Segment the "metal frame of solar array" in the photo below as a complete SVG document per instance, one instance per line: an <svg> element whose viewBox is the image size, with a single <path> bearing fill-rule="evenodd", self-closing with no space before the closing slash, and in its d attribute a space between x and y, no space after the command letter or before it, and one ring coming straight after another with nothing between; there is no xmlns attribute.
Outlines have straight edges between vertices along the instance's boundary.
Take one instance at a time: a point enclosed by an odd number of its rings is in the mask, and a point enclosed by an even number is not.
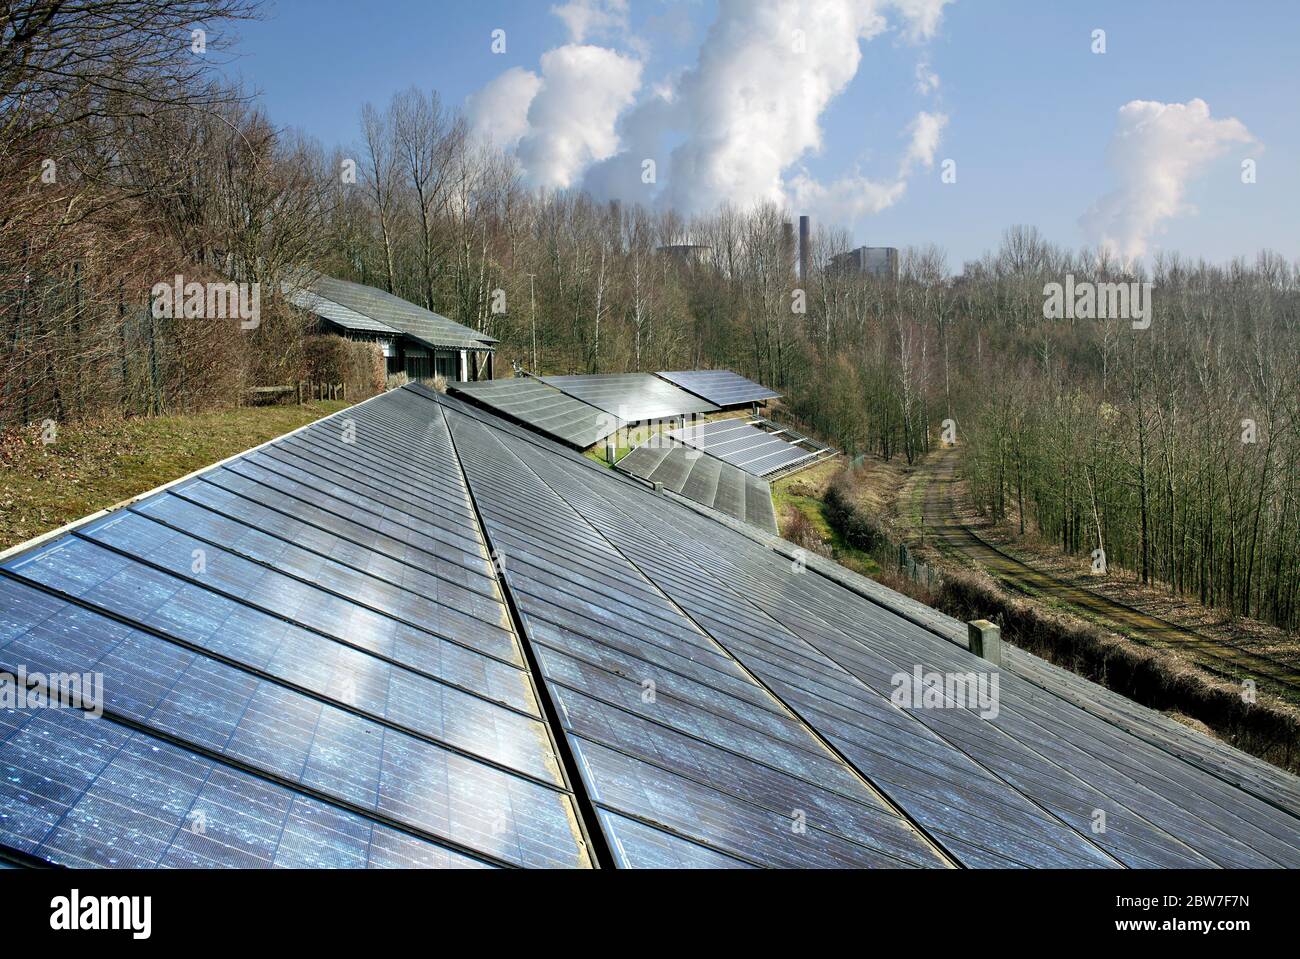
<svg viewBox="0 0 1300 959"><path fill-rule="evenodd" d="M535 429L579 448L589 447L621 428L623 422L609 413L573 397L537 378L528 376L505 379L456 384L448 388L451 392L462 395Z"/></svg>
<svg viewBox="0 0 1300 959"><path fill-rule="evenodd" d="M632 450L616 464L617 468L650 482L660 482L666 488L685 497L769 532L777 533L777 526L769 484L763 479L710 455L684 446L646 444Z"/></svg>
<svg viewBox="0 0 1300 959"><path fill-rule="evenodd" d="M689 414L720 412L718 407L648 373L638 374L602 374L541 377L543 381L567 394L616 416L629 423L668 418Z"/></svg>
<svg viewBox="0 0 1300 959"><path fill-rule="evenodd" d="M381 866L588 865L588 844L493 573L442 418L419 396L396 392L351 409L16 556L0 565L0 670L104 674L105 712L98 722L47 708L0 712L1 844L52 861L75 865Z"/></svg>
<svg viewBox="0 0 1300 959"><path fill-rule="evenodd" d="M695 370L691 371L660 371L656 375L681 388L723 408L747 405L781 397L781 394L744 377L730 370Z"/></svg>
<svg viewBox="0 0 1300 959"><path fill-rule="evenodd" d="M764 476L807 460L815 459L819 454L794 445L741 419L720 419L671 431L667 435L672 439L708 453L756 476Z"/></svg>
<svg viewBox="0 0 1300 959"><path fill-rule="evenodd" d="M0 712L0 843L47 859L88 864L577 865L609 861L622 865L1300 866L1295 779L1273 769L1273 803L1072 702L1059 689L1003 668L996 716L945 696L937 708L901 708L890 701L897 675L986 673L988 663L762 544L762 533L736 531L554 442L454 398L408 386L2 563L0 669L104 671L108 706L99 723L48 710ZM1106 831L1093 832L1096 810L1106 812ZM195 812L207 826L185 829Z"/></svg>

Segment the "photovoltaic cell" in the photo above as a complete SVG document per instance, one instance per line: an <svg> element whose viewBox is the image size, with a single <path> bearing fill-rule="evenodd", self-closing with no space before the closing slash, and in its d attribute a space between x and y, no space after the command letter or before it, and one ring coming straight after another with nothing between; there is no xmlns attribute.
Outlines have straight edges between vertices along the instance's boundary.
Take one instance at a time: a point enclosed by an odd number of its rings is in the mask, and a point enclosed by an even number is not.
<svg viewBox="0 0 1300 959"><path fill-rule="evenodd" d="M700 451L679 445L646 444L631 451L616 464L618 469L650 482L660 482L667 489L771 533L778 532L769 483L761 478Z"/></svg>
<svg viewBox="0 0 1300 959"><path fill-rule="evenodd" d="M697 450L703 451L755 476L763 476L801 461L815 459L816 453L788 442L779 435L753 426L740 419L723 419L690 426L667 433L669 438Z"/></svg>
<svg viewBox="0 0 1300 959"><path fill-rule="evenodd" d="M763 536L720 526L701 536L699 515L639 487L600 481L601 468L549 455L545 441L479 419L551 495L579 517L736 663L761 683L803 726L812 728L893 804L936 839L950 858L969 866L1191 866L1293 865L1299 857L1296 811L1264 802L1004 668L996 716L944 697L943 708L899 708L890 699L898 677L919 670L945 675L987 673L986 663L826 577L801 570L763 544ZM569 736L580 747L603 805L674 833L688 824L677 812L695 815L692 838L745 859L755 853L731 847L725 823L711 814L716 799L692 792L698 784L726 788L718 768L688 770L704 753L684 754L650 731L620 732L617 741L590 742L597 729L612 737L628 723L611 723L612 704L634 713L638 707L604 682L582 688L569 663L562 673L553 658L542 670L567 703ZM530 629L529 638L635 684L659 680L692 694L724 673L722 665L647 634L637 639L593 634L594 644L548 624L547 632ZM731 676L718 682L709 707L752 728L756 703ZM635 740L642 757L653 755L657 782L636 784L623 739ZM695 736L704 727L681 725L681 716L664 709L654 720ZM1091 830L1096 809L1107 812L1106 833ZM724 688L745 710L720 708ZM830 846L818 851L819 861L833 861L838 852ZM1285 787L1292 778L1274 771Z"/></svg>
<svg viewBox="0 0 1300 959"><path fill-rule="evenodd" d="M451 391L561 441L580 448L589 447L619 429L624 424L618 417L569 395L541 380L533 377L517 377L508 379L459 383L449 387Z"/></svg>
<svg viewBox="0 0 1300 959"><path fill-rule="evenodd" d="M659 371L659 377L722 408L736 407L778 398L781 394L744 377L730 370Z"/></svg>
<svg viewBox="0 0 1300 959"><path fill-rule="evenodd" d="M20 603L27 622L5 628L15 636L0 647L0 664L8 671L102 673L106 714L136 722L149 730L303 786L362 811L382 812L416 830L522 863L561 865L552 846L567 831L569 811L562 793L485 765L479 757L560 787L562 780L546 749L545 732L538 721L519 719L495 706L497 717L463 711L464 703L419 703L416 725L474 756L455 754L439 744L398 729L391 701L382 717L388 725L308 695L94 613L33 592ZM481 795L472 806L458 797L464 790ZM418 805L409 799L413 784L422 784ZM8 590L28 588L6 581Z"/></svg>
<svg viewBox="0 0 1300 959"><path fill-rule="evenodd" d="M0 568L0 672L101 674L104 682L104 718L88 721L65 711L1 728L0 842L52 861L81 865L580 866L592 864L575 807L560 767L441 417L430 425L427 400L405 394L384 398L380 415L363 405L248 454L5 562ZM186 833L185 779L191 769L206 832ZM40 790L55 759L61 768L86 767L79 785Z"/></svg>
<svg viewBox="0 0 1300 959"><path fill-rule="evenodd" d="M719 408L708 401L682 390L651 374L634 373L555 376L543 377L544 382L585 403L598 408L628 423L679 416L686 414L717 412Z"/></svg>
<svg viewBox="0 0 1300 959"><path fill-rule="evenodd" d="M709 456L702 470L666 450L636 450L638 469L729 516L709 516L486 409L413 386L362 404L0 562L0 672L99 672L105 681L102 718L48 708L0 710L0 845L53 862L82 866L590 866L589 834L623 867L872 866L1300 866L1300 781L1012 648L997 672L959 645L894 613L881 588L817 558L793 564L789 544L732 516L753 511L753 486L728 484L731 467ZM1000 681L991 709L943 691L936 703L896 702L900 679L917 674ZM1096 810L1106 812L1106 831L1093 832Z"/></svg>
<svg viewBox="0 0 1300 959"><path fill-rule="evenodd" d="M51 862L77 868L220 867L416 868L483 867L489 863L345 811L261 778L206 759L167 742L107 720L86 721L77 713L44 709L0 710L0 758L7 774L0 778L0 843Z"/></svg>
<svg viewBox="0 0 1300 959"><path fill-rule="evenodd" d="M546 646L556 627L564 632L566 658L538 651L543 680L557 705L589 795L602 809L644 823L727 856L762 865L943 865L936 852L805 728L788 728L798 743L784 743L763 731L706 714L705 706L684 698L660 709L643 702L643 681L655 677L654 658L665 652L713 664L722 675L712 680L716 688L743 686L750 702L779 717L784 708L627 561L599 529L577 513L520 456L530 451L456 412L448 412L452 435L494 549L502 556L503 575L515 598L531 642ZM596 665L614 634L634 663L632 698L619 678ZM794 809L812 810L805 831L789 828ZM583 566L607 569L603 577L585 576ZM578 560L558 567L552 558L563 555ZM581 658L596 668L574 665Z"/></svg>

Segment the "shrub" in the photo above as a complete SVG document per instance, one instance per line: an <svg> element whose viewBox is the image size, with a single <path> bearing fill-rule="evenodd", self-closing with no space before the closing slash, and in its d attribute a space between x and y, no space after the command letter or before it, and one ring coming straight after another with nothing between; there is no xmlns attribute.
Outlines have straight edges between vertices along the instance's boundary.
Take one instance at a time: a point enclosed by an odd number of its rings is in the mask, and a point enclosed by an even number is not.
<svg viewBox="0 0 1300 959"><path fill-rule="evenodd" d="M308 379L329 384L346 383L350 396L359 399L382 391L387 387L384 359L380 346L375 342L349 340L339 336L324 335L305 338L303 343Z"/></svg>
<svg viewBox="0 0 1300 959"><path fill-rule="evenodd" d="M873 552L889 544L890 538L886 529L878 519L858 509L852 501L842 475L829 485L823 497L828 523L841 534L849 545L866 552Z"/></svg>

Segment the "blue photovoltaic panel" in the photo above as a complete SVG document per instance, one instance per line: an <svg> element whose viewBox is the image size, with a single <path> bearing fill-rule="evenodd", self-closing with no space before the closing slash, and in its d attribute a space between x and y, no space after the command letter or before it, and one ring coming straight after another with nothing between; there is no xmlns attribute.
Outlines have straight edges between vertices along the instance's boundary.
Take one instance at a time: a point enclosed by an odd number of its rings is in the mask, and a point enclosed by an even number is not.
<svg viewBox="0 0 1300 959"><path fill-rule="evenodd" d="M722 408L746 405L780 397L781 394L729 370L660 371L657 376Z"/></svg>
<svg viewBox="0 0 1300 959"><path fill-rule="evenodd" d="M723 419L690 426L669 432L669 437L695 449L705 452L755 476L763 476L801 461L815 459L816 453L788 442L777 434L757 428L740 419Z"/></svg>
<svg viewBox="0 0 1300 959"><path fill-rule="evenodd" d="M483 867L489 863L386 826L106 720L86 722L79 714L45 709L0 711L0 751L6 774L0 778L0 844L68 867L401 868Z"/></svg>
<svg viewBox="0 0 1300 959"><path fill-rule="evenodd" d="M0 673L102 675L102 718L28 704L0 712L0 847L71 866L585 866L600 861L629 868L834 867L1300 867L1300 781L1013 649L1000 670L892 610L906 602L826 561L791 562L791 547L767 531L698 510L479 407L414 386L369 401L0 562ZM917 673L1000 682L992 701L961 700L953 686L933 702L896 702L900 680ZM666 455L647 464L688 497L725 511L722 462L684 470ZM1107 830L1094 833L1095 810L1106 812Z"/></svg>
<svg viewBox="0 0 1300 959"><path fill-rule="evenodd" d="M707 401L682 390L649 373L552 376L544 377L544 382L585 403L598 408L628 423L675 417L687 414L718 412L718 407Z"/></svg>
<svg viewBox="0 0 1300 959"><path fill-rule="evenodd" d="M618 469L650 482L662 483L665 488L768 532L774 533L778 531L769 483L761 478L703 452L683 446L648 443L631 451L616 464Z"/></svg>
<svg viewBox="0 0 1300 959"><path fill-rule="evenodd" d="M618 417L569 395L536 377L517 377L505 379L460 383L449 386L450 390L552 437L579 448L591 446L622 427L623 423Z"/></svg>
<svg viewBox="0 0 1300 959"><path fill-rule="evenodd" d="M483 425L528 473L516 480L530 503L552 496L567 521L597 537L589 549L609 550L712 642L716 657L681 633L668 640L625 617L621 628L554 610L525 617L548 687L563 702L566 728L581 758L589 791L601 807L744 860L776 863L788 852L768 844L761 811L742 806L717 818L715 790L727 791L732 760L722 761L705 743L735 754L755 731L790 742L811 727L914 824L934 838L950 860L972 866L1064 866L1293 865L1300 861L1296 810L1272 806L1004 669L996 715L946 701L946 708L900 708L891 701L897 678L918 668L943 674L985 674L988 666L962 649L770 550L760 534L715 526L701 536L701 517L643 488L612 481L599 466L551 454L547 443L440 399ZM797 718L789 731L728 666L738 664ZM780 787L780 777L754 770L743 780L755 800ZM836 797L816 793L818 815L837 823ZM843 851L831 842L804 863L837 863ZM801 778L791 760L769 750L767 765ZM618 576L601 588L623 593L622 606L638 606ZM1107 832L1091 830L1095 809L1107 811ZM481 507L491 489L470 474ZM647 681L654 682L655 705L641 700ZM858 829L870 829L874 818L858 813ZM1294 786L1294 779L1276 770L1273 777ZM708 722L685 703L709 710ZM527 590L522 569L517 594Z"/></svg>
<svg viewBox="0 0 1300 959"><path fill-rule="evenodd" d="M527 461L536 451L510 437L500 436L459 412L449 412L451 432L490 538L537 653L548 692L557 703L589 795L599 807L722 855L760 865L941 866L944 862L919 835L798 722L781 722L783 707L619 554L599 529L568 506ZM753 706L772 715L784 738L707 709L703 685L727 703L739 698L726 690L745 689L738 711ZM696 674L699 684L677 686L653 664L662 656L690 659L709 668ZM598 665L611 644L631 657L632 670L619 676ZM793 809L809 810L807 830L789 829ZM646 679L656 683L656 695L650 703L644 697Z"/></svg>
<svg viewBox="0 0 1300 959"><path fill-rule="evenodd" d="M23 840L0 841L53 861L105 865L591 865L590 853L526 668L445 427L429 425L424 399L396 393L303 430L5 562L0 571L0 670L102 674L105 694L103 719L75 721L133 742L162 742L181 762L285 798L271 822L281 845L227 861L182 837L170 847L145 827L157 820L159 837L175 834L175 809L157 807L173 790L128 792L112 817L102 811L95 850L64 835L73 814L41 817L48 803L29 789L5 796L0 820L26 824ZM33 767L17 729L0 737L0 769ZM315 832L344 828L361 842L357 850L313 846ZM261 828L258 817L238 821L217 805L208 832ZM92 786L81 800L61 789L73 810L99 810L104 801Z"/></svg>

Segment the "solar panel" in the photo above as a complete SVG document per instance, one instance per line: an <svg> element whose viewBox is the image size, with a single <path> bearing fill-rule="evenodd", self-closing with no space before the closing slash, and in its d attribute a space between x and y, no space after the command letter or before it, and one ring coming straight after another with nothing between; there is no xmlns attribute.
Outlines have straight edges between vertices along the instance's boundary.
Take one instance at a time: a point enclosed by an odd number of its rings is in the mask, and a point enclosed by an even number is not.
<svg viewBox="0 0 1300 959"><path fill-rule="evenodd" d="M629 423L680 416L686 414L718 412L718 407L707 401L682 390L651 374L604 374L598 375L549 376L543 378L545 382L571 396Z"/></svg>
<svg viewBox="0 0 1300 959"><path fill-rule="evenodd" d="M564 442L580 448L590 447L623 426L618 417L566 394L559 389L533 377L516 378L462 383L449 386L451 391Z"/></svg>
<svg viewBox="0 0 1300 959"><path fill-rule="evenodd" d="M665 487L692 500L773 533L778 532L769 483L760 478L709 455L683 446L646 444L631 451L616 464L618 469L648 481L662 483Z"/></svg>
<svg viewBox="0 0 1300 959"><path fill-rule="evenodd" d="M736 407L778 398L781 394L729 370L659 371L659 377L722 408Z"/></svg>
<svg viewBox="0 0 1300 959"><path fill-rule="evenodd" d="M516 439L498 435L450 405L447 414L456 449L538 659L548 694L554 698L588 793L598 808L750 864L943 865L931 847L804 728L784 715L781 706L611 546L603 530L571 509L537 472L536 451ZM723 687L742 687L748 703L770 714L770 722L783 727L784 739L708 710L673 674L657 668L645 656L668 657L704 668L695 682L732 701ZM598 665L611 646L638 666L620 676ZM795 810L808 810L806 829L792 828L801 821ZM654 681L654 696L645 698L647 679Z"/></svg>
<svg viewBox="0 0 1300 959"><path fill-rule="evenodd" d="M1014 649L998 671L950 640L940 614L925 610L928 629L894 611L907 602L817 556L803 560L773 534L653 490L546 437L458 399L413 386L368 402L0 561L0 672L102 674L102 718L25 705L0 711L0 847L75 866L586 866L598 860L625 867L883 866L1300 866L1300 781ZM710 456L704 470L677 470L683 455L647 447L635 452L649 471L669 470L686 494L732 509L752 492L726 483L732 468ZM992 712L941 688L934 703L896 703L897 679L917 672L999 679Z"/></svg>
<svg viewBox="0 0 1300 959"><path fill-rule="evenodd" d="M757 428L740 419L721 419L705 423L697 424L669 432L670 438L719 458L755 476L763 476L817 456L814 452L789 443L778 434Z"/></svg>
<svg viewBox="0 0 1300 959"><path fill-rule="evenodd" d="M918 668L953 674L987 671L987 663L802 564L792 563L767 546L765 534L717 525L701 536L699 515L642 488L600 480L601 468L549 455L544 441L497 427L501 442L559 498L716 646L721 660L637 639L638 625L576 638L552 625L528 639L581 658L630 685L671 674L674 692L752 727L762 705L733 680L717 681L727 662L741 666L805 728L814 730L882 795L935 840L952 860L971 866L1291 865L1300 862L1300 807L1278 808L1100 719L1012 671L1001 669L1000 712L991 718L949 701L943 708L898 708L891 700L894 678ZM756 851L727 844L725 828L701 812L711 806L694 786L726 782L724 769L696 765L687 782L667 780L655 788L631 786L622 744L605 742L604 749L581 747L597 792L602 774L632 792L600 793L660 823L674 804L702 817L691 835L742 859ZM569 737L613 736L618 726L570 693ZM666 750L689 767L697 758L653 737L656 757ZM655 710L655 721L685 731L687 717ZM1107 813L1107 831L1093 832L1096 810ZM551 667L548 683L579 685ZM629 729L620 734L641 742L649 733ZM819 862L835 861L831 850L819 850ZM720 710L718 695L731 696Z"/></svg>
<svg viewBox="0 0 1300 959"><path fill-rule="evenodd" d="M0 672L102 674L104 718L72 728L102 730L118 761L137 744L144 759L157 762L161 742L172 766L200 769L198 782L224 780L275 798L274 816L241 820L215 800L199 802L212 834L266 831L257 849L229 855L183 833L186 808L169 771L155 790L135 786L150 770L128 762L111 789L92 756L84 784L45 797L25 784L0 793L0 842L53 861L84 865L590 865L589 849L488 556L444 424L429 422L427 400L396 394L353 409L118 511L0 564ZM24 746L26 735L65 736L58 719L36 715L16 729L0 728L0 766L40 778L48 768ZM95 836L74 826L93 822Z"/></svg>

